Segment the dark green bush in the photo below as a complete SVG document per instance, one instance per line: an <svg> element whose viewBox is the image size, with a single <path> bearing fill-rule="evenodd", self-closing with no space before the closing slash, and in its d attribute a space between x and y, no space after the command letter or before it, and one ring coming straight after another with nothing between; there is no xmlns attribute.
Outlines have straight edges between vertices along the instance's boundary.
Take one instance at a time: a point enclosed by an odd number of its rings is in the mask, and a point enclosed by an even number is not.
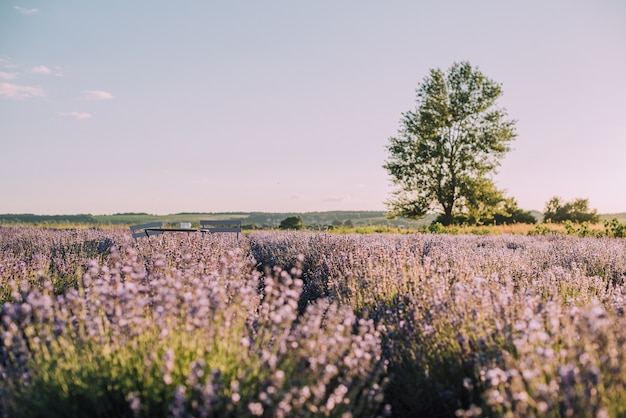
<svg viewBox="0 0 626 418"><path fill-rule="evenodd" d="M599 216L594 208L592 211L589 207L589 200L580 198L569 202L563 202L560 197L554 197L546 203L546 206L544 212L544 222L562 223L569 221L576 223L581 223L586 222L591 223L595 223L599 222Z"/></svg>

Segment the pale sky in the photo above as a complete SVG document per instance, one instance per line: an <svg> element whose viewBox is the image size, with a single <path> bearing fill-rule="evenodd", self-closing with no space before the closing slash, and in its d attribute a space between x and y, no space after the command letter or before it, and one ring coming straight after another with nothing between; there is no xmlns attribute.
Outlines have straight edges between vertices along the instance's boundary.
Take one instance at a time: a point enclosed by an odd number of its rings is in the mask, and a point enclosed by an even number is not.
<svg viewBox="0 0 626 418"><path fill-rule="evenodd" d="M397 132L402 113L415 108L415 90L431 68L449 69L453 62L466 60L502 86L504 94L499 103L517 123L518 137L494 179L526 210L541 210L552 196L587 199L601 213L626 212L626 0L434 1L327 0L169 1L0 0L0 213L61 214L139 212L155 213L244 211L293 212L337 210L383 210L392 190L387 172L382 167L388 157L386 145Z"/></svg>

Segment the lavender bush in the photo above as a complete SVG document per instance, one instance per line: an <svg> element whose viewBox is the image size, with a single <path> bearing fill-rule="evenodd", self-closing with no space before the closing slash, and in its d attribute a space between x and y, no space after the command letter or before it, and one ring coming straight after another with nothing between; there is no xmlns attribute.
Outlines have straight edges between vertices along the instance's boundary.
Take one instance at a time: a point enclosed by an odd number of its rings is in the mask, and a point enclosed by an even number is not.
<svg viewBox="0 0 626 418"><path fill-rule="evenodd" d="M444 416L626 416L626 325L624 318L626 243L623 239L558 236L339 235L293 232L255 232L236 243L230 236L160 236L133 242L126 231L60 231L4 227L0 231L0 286L3 304L0 331L0 411L3 416Z"/></svg>
<svg viewBox="0 0 626 418"><path fill-rule="evenodd" d="M91 259L81 277L75 279L77 285L60 293L46 276L44 266L15 262L16 254L7 255L8 265L3 264L3 285L11 291L3 305L0 345L0 407L3 416L179 416L369 416L381 410L384 364L381 355L380 335L372 320L356 317L351 308L321 300L299 316L296 308L303 284L296 267L290 272L277 268L262 276L244 250L225 237L165 237L132 243L127 236L113 234L120 247L112 247L103 259ZM59 232L39 230L20 231L2 230L3 248L11 247L10 241L28 234L53 242ZM41 243L37 250L48 251Z"/></svg>
<svg viewBox="0 0 626 418"><path fill-rule="evenodd" d="M339 237L276 233L252 235L251 251L263 263L291 264L304 249L306 274L323 295L372 318L382 325L382 341L391 379L385 397L396 416L618 416L624 415L624 380L626 370L621 360L624 354L623 285L626 268L626 241L604 238L579 238L555 235L535 237L513 236L455 236L435 235L343 236ZM593 317L601 319L595 326Z"/></svg>

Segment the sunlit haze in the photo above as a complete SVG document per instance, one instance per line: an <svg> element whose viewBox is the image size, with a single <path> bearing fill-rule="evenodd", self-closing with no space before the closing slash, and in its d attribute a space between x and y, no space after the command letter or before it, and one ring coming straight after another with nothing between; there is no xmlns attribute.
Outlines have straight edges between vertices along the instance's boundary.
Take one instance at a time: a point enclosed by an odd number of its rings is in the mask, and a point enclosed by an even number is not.
<svg viewBox="0 0 626 418"><path fill-rule="evenodd" d="M466 60L501 85L504 93L499 103L517 123L517 137L494 179L525 210L542 210L550 197L585 198L601 213L626 212L626 2L621 0L504 2L500 1L279 1L81 1L3 0L0 6L0 213L70 214L152 213L251 211L296 212L339 210L383 210L393 188L384 169L388 140L397 133L402 113L415 108L415 90L431 68L449 69L453 62Z"/></svg>

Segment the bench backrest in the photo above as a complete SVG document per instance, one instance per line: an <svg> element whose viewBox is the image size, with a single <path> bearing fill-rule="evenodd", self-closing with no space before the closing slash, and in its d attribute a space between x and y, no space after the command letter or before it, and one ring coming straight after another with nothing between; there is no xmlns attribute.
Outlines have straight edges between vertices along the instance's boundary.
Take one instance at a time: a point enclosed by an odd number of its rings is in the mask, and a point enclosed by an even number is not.
<svg viewBox="0 0 626 418"><path fill-rule="evenodd" d="M237 240L241 231L242 225L242 219L232 219L230 220L201 220L200 223L201 228L200 231L203 232L215 233L220 232L233 232L237 234Z"/></svg>
<svg viewBox="0 0 626 418"><path fill-rule="evenodd" d="M164 222L150 222L142 224L130 226L131 234L132 232L132 237L136 240L139 238L154 235L158 235L164 233L161 231L145 231L146 228L161 228Z"/></svg>

